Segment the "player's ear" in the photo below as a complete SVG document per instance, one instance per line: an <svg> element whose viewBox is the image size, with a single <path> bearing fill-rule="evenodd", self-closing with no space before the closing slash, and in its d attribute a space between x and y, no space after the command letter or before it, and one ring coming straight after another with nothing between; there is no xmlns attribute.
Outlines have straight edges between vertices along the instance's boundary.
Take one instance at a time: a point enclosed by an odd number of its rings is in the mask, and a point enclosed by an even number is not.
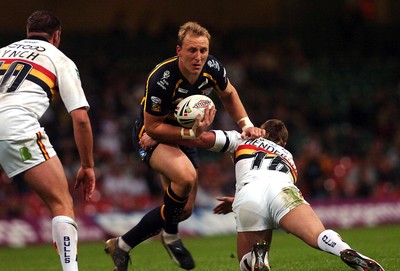
<svg viewBox="0 0 400 271"><path fill-rule="evenodd" d="M52 37L52 42L55 47L58 47L61 41L61 30L56 30L58 31L55 31Z"/></svg>
<svg viewBox="0 0 400 271"><path fill-rule="evenodd" d="M176 47L176 53L178 56L179 58L181 55L181 50L182 50L180 46L178 44Z"/></svg>

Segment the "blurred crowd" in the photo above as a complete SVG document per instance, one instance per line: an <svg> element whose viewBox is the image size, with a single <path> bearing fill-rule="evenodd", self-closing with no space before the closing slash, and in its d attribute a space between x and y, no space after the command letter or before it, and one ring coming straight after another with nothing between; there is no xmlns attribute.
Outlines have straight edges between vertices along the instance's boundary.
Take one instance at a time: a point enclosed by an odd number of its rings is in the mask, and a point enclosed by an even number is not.
<svg viewBox="0 0 400 271"><path fill-rule="evenodd" d="M287 147L293 154L298 167L299 179L298 184L307 200L347 199L352 198L400 199L400 84L399 77L400 63L399 46L382 45L371 40L367 49L364 44L366 36L356 37L346 33L336 38L334 44L330 38L322 47L323 42L308 42L291 35L263 29L239 29L225 33L210 29L212 35L211 54L217 57L226 67L231 81L238 91L253 123L259 125L269 118L279 118L285 122L289 130L289 141ZM175 39L176 27L167 26L156 33L145 31L128 32L117 26L108 33L82 34L65 33L61 49L75 61L80 71L83 85L91 107L89 111L94 131L97 184L96 192L91 203L83 202L81 191L72 191L77 212L90 215L100 212L128 212L149 208L160 203L163 192L158 176L142 162L132 148L131 139L132 126L143 94L147 73L160 61L175 54ZM233 195L235 182L231 157L201 150L200 185L197 202L198 207L215 205L215 196ZM60 101L56 99L52 110L48 111L42 121L64 165L72 190L79 160L74 144L70 119ZM34 217L48 213L41 202L19 178L9 179L3 174L0 180L0 218ZM236 124L231 121L216 97L212 97L218 110L213 129L237 129Z"/></svg>

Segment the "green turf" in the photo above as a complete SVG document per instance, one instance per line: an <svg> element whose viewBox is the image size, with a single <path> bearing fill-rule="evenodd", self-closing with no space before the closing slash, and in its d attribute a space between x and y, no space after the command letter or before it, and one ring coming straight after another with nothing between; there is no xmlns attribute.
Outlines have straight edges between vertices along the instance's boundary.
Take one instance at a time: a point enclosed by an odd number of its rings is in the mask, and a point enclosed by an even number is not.
<svg viewBox="0 0 400 271"><path fill-rule="evenodd" d="M339 271L352 270L343 263L336 257L309 247L293 236L279 231L274 234L270 256L270 262L273 271L297 271L301 270L314 271ZM400 270L400 225L372 228L342 229L337 230L348 243L355 249L379 261L384 267L386 271L395 271ZM184 242L195 258L197 271L218 271L239 270L236 255L236 240L234 235L225 236L192 238L184 238ZM25 248L0 248L0 271L53 271L61 269L53 248L50 244L43 246L32 246ZM129 270L138 271L171 271L182 270L173 264L159 241L151 240L140 245L131 253L133 262ZM81 271L111 271L113 267L110 259L103 251L103 243L80 243L79 248L79 265Z"/></svg>

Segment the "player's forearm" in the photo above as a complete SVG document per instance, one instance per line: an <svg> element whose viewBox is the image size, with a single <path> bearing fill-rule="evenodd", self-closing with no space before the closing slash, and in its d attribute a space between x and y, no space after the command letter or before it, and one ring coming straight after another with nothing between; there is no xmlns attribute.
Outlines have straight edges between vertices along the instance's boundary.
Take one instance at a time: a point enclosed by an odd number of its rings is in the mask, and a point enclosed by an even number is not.
<svg viewBox="0 0 400 271"><path fill-rule="evenodd" d="M81 162L81 166L84 168L94 168L93 149L93 138L91 126L88 116L85 117L73 118L73 125L75 142L80 156Z"/></svg>
<svg viewBox="0 0 400 271"><path fill-rule="evenodd" d="M222 103L223 101L224 106L233 120L236 122L243 132L243 138L247 137L251 138L255 138L261 136L263 136L263 132L258 128L254 128L254 125L249 118L245 109L236 91L232 91L227 95L221 98Z"/></svg>
<svg viewBox="0 0 400 271"><path fill-rule="evenodd" d="M83 168L93 168L94 166L93 151L93 139L91 130L90 126L86 126L88 127L77 129L80 131L76 131L75 136L75 140L77 147L81 160L81 164Z"/></svg>
<svg viewBox="0 0 400 271"><path fill-rule="evenodd" d="M146 128L146 132L150 137L159 142L170 143L175 143L176 140L181 140L182 138L182 127L175 126L163 123L159 123L161 124L145 126Z"/></svg>
<svg viewBox="0 0 400 271"><path fill-rule="evenodd" d="M167 116L155 116L148 113L144 111L144 121L145 131L150 137L159 142L165 142L174 143L171 141L182 139L181 131L181 127L171 125L164 122L166 117Z"/></svg>
<svg viewBox="0 0 400 271"><path fill-rule="evenodd" d="M226 109L229 114L234 121L237 122L242 119L246 117L247 117L247 113L242 102L241 102L240 98L238 94L235 89L235 91L233 91L229 94L225 96L220 97L225 109ZM239 126L241 125L238 122Z"/></svg>

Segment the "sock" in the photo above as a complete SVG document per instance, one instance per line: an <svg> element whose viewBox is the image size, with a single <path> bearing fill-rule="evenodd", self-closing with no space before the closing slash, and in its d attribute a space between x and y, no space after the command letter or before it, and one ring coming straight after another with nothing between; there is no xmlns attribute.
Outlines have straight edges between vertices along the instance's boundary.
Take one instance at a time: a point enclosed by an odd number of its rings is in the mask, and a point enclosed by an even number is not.
<svg viewBox="0 0 400 271"><path fill-rule="evenodd" d="M240 262L240 270L243 271L251 271L251 252L249 252L243 256Z"/></svg>
<svg viewBox="0 0 400 271"><path fill-rule="evenodd" d="M349 249L350 247L348 244L343 241L338 233L332 230L329 229L324 231L318 236L318 247L322 250L340 257L340 252L344 250L345 249Z"/></svg>
<svg viewBox="0 0 400 271"><path fill-rule="evenodd" d="M123 237L118 237L117 240L117 246L124 251L129 253L132 248L132 247L127 244L122 238Z"/></svg>
<svg viewBox="0 0 400 271"><path fill-rule="evenodd" d="M180 222L183 211L187 201L188 197L183 198L178 196L172 191L171 186L168 187L164 194L164 204L161 210L161 212L164 222L164 229L166 233L173 234L178 234L178 223Z"/></svg>
<svg viewBox="0 0 400 271"><path fill-rule="evenodd" d="M149 238L158 234L163 226L164 222L161 216L161 207L157 207L152 210L145 214L145 215L136 226L131 229L126 233L119 238L119 247L127 252L136 246L140 243Z"/></svg>
<svg viewBox="0 0 400 271"><path fill-rule="evenodd" d="M166 244L170 244L177 240L179 240L179 234L172 234L166 233L164 230L162 233L163 239Z"/></svg>
<svg viewBox="0 0 400 271"><path fill-rule="evenodd" d="M54 246L55 246L59 255L63 271L78 271L78 261L77 248L78 238L77 225L70 217L64 216L57 216L52 219L52 234Z"/></svg>

